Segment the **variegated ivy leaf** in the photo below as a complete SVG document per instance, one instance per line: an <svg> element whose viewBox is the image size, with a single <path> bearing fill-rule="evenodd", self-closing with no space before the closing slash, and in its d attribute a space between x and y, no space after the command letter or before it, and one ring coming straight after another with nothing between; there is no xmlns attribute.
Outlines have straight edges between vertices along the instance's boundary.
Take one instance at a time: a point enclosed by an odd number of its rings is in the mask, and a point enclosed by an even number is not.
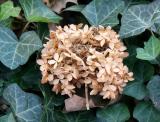
<svg viewBox="0 0 160 122"><path fill-rule="evenodd" d="M128 8L134 5L142 4L146 4L149 3L149 0L124 0L125 3L125 7L124 12L126 12Z"/></svg>
<svg viewBox="0 0 160 122"><path fill-rule="evenodd" d="M160 23L159 21L160 17L160 1L158 0L157 0L153 2L148 4L142 4L133 6L128 9L124 14L122 18L122 24L120 30L121 39L122 38L126 38L132 36L137 35L143 32L147 29L149 29L153 31L157 32L157 28L155 27L155 23Z"/></svg>
<svg viewBox="0 0 160 122"><path fill-rule="evenodd" d="M43 4L42 0L19 0L20 3L24 11L25 16L28 21L31 22L48 22L46 23L50 22L57 23L61 20L61 17L57 15L46 6Z"/></svg>
<svg viewBox="0 0 160 122"><path fill-rule="evenodd" d="M110 26L114 26L118 24L119 24L118 15L123 10L124 6L124 2L121 0L94 0L88 4L82 11L82 13L87 19L91 25L95 25L98 26L96 25Z"/></svg>
<svg viewBox="0 0 160 122"><path fill-rule="evenodd" d="M0 20L4 20L9 18L10 16L15 17L17 17L19 15L21 8L19 7L15 7L13 6L13 2L12 1L8 1L6 2L1 5L0 6Z"/></svg>
<svg viewBox="0 0 160 122"><path fill-rule="evenodd" d="M30 55L34 52L42 47L42 43L41 41L35 32L33 31L26 32L22 34L19 40L18 40L16 36L10 29L6 28L4 28L0 27L0 61L5 65L11 69L15 69L16 68L20 65L22 65L26 63Z"/></svg>
<svg viewBox="0 0 160 122"><path fill-rule="evenodd" d="M20 87L16 84L12 84L10 85L4 90L3 97L8 101L11 106L11 108L18 121L19 122L40 122L40 117L42 112L42 108L41 101L39 97L33 94L24 92L25 91L22 91Z"/></svg>
<svg viewBox="0 0 160 122"><path fill-rule="evenodd" d="M144 43L144 49L142 48L137 48L137 56L136 56L138 59L147 60L154 64L160 64L160 55L159 57L160 53L160 40L155 37L152 36L149 40L149 41Z"/></svg>

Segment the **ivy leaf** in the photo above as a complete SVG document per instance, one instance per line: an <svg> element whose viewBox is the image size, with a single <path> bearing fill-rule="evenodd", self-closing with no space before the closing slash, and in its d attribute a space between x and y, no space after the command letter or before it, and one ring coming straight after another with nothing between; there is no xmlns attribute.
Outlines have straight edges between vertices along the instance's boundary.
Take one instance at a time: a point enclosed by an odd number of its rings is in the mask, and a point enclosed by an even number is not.
<svg viewBox="0 0 160 122"><path fill-rule="evenodd" d="M93 116L93 112L89 111L79 112L66 113L58 112L59 111L56 112L55 110L56 122L96 122L96 119L94 115Z"/></svg>
<svg viewBox="0 0 160 122"><path fill-rule="evenodd" d="M149 3L149 0L124 0L125 2L125 10L126 10L130 7L134 5L143 4Z"/></svg>
<svg viewBox="0 0 160 122"><path fill-rule="evenodd" d="M47 108L49 109L44 108L41 118L41 122L56 122L55 116L54 112L55 114L54 110L54 106L53 108Z"/></svg>
<svg viewBox="0 0 160 122"><path fill-rule="evenodd" d="M41 118L41 122L53 122L55 121L55 117L54 112L55 114L54 110L54 106L58 106L63 104L64 100L64 97L59 95L57 95L51 91L51 89L49 85L40 85L40 88L43 95L44 96L43 111Z"/></svg>
<svg viewBox="0 0 160 122"><path fill-rule="evenodd" d="M130 114L128 109L126 105L121 103L118 104L114 105L113 105L103 109L98 110L97 112L97 116L100 121L105 122L114 122L112 121L117 122L122 122L126 121L130 118Z"/></svg>
<svg viewBox="0 0 160 122"><path fill-rule="evenodd" d="M25 91L22 91L20 87L16 84L12 84L8 86L4 91L3 96L8 102L11 106L11 108L18 120L18 122L40 122L40 118L42 111L41 101L39 97L33 94L24 92Z"/></svg>
<svg viewBox="0 0 160 122"><path fill-rule="evenodd" d="M6 84L8 83L0 79L0 96L2 96L3 92L4 89Z"/></svg>
<svg viewBox="0 0 160 122"><path fill-rule="evenodd" d="M120 32L121 38L126 38L132 36L137 35L143 32L147 29L149 29L155 31L155 27L154 23L160 18L160 11L159 13L160 5L160 1L158 0L156 0L156 1L149 4L142 4L133 6L128 9L124 14L122 18L122 25L120 29Z"/></svg>
<svg viewBox="0 0 160 122"><path fill-rule="evenodd" d="M15 117L14 119L13 113L10 113L1 117L0 118L0 122L16 122Z"/></svg>
<svg viewBox="0 0 160 122"><path fill-rule="evenodd" d="M72 6L67 8L62 11L71 11L80 12L84 9L85 5L74 5Z"/></svg>
<svg viewBox="0 0 160 122"><path fill-rule="evenodd" d="M123 94L136 98L137 100L141 100L146 96L147 92L146 85L145 87L144 82L150 80L150 79L153 75L154 74L154 70L153 66L149 63L143 61L139 61L135 63L133 70L133 72L135 80L134 81L130 81L124 88Z"/></svg>
<svg viewBox="0 0 160 122"><path fill-rule="evenodd" d="M4 20L9 18L10 16L15 17L17 17L19 14L21 10L21 8L19 7L15 7L13 6L13 2L12 1L8 1L6 2L1 5L0 6L0 20Z"/></svg>
<svg viewBox="0 0 160 122"><path fill-rule="evenodd" d="M142 82L134 81L130 81L132 82L129 82L125 88L124 87L123 94L136 98L137 100L141 100L146 96L147 90L145 86Z"/></svg>
<svg viewBox="0 0 160 122"><path fill-rule="evenodd" d="M57 15L53 12L46 6L43 4L42 0L19 0L20 3L24 11L25 16L28 21L31 22L43 22L50 23L48 22L58 23L61 19L61 17Z"/></svg>
<svg viewBox="0 0 160 122"><path fill-rule="evenodd" d="M48 85L40 85L40 88L42 93L44 97L44 107L46 104L46 107L51 108L55 107L53 106L58 106L63 104L64 102L64 97L60 95L57 95L53 92L52 91L51 87ZM50 103L52 104L49 104Z"/></svg>
<svg viewBox="0 0 160 122"><path fill-rule="evenodd" d="M147 85L147 88L149 92L149 95L155 107L159 109L160 111L160 76L156 75L158 76L154 76L152 79L152 81L151 79Z"/></svg>
<svg viewBox="0 0 160 122"><path fill-rule="evenodd" d="M147 60L154 64L160 64L160 55L159 57L160 53L160 40L155 37L152 36L148 41L149 42L145 42L144 45L144 49L142 48L137 48L137 56L136 56L138 59Z"/></svg>
<svg viewBox="0 0 160 122"><path fill-rule="evenodd" d="M124 59L124 63L128 66L128 68L132 71L136 62L137 62L136 53L136 49L137 47L133 45L129 45L128 47L127 45L127 51L129 52L129 56L128 57Z"/></svg>
<svg viewBox="0 0 160 122"><path fill-rule="evenodd" d="M37 23L37 32L41 40L45 40L46 39L44 38L49 36L49 30L50 30L47 23Z"/></svg>
<svg viewBox="0 0 160 122"><path fill-rule="evenodd" d="M82 13L87 19L91 25L96 25L96 26L100 25L107 26L114 26L118 24L119 24L118 15L122 11L124 6L124 2L121 0L94 0L88 4L82 11Z"/></svg>
<svg viewBox="0 0 160 122"><path fill-rule="evenodd" d="M7 18L9 19L1 20L0 23L0 27L6 27L11 28L13 19L11 18Z"/></svg>
<svg viewBox="0 0 160 122"><path fill-rule="evenodd" d="M139 122L159 122L160 118L160 112L156 109L155 109L151 103L147 102L142 102L138 104L135 108L133 113L134 119L135 117L138 121Z"/></svg>
<svg viewBox="0 0 160 122"><path fill-rule="evenodd" d="M145 82L149 80L150 80L150 79L153 75L154 74L154 70L153 66L149 63L145 61L140 61L136 62L136 63L133 69L133 72L135 80L139 82Z"/></svg>
<svg viewBox="0 0 160 122"><path fill-rule="evenodd" d="M22 65L26 63L30 55L34 52L42 47L42 43L41 41L35 32L33 31L26 32L22 34L19 40L18 40L16 36L10 29L6 28L0 28L0 59L2 63L11 69L15 69L16 68L20 65Z"/></svg>

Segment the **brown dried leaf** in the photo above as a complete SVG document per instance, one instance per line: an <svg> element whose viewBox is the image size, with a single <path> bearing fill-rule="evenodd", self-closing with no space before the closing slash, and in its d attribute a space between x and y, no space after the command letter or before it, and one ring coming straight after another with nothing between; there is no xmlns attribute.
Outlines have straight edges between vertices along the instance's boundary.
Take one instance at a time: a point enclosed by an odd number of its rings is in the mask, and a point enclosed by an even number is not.
<svg viewBox="0 0 160 122"><path fill-rule="evenodd" d="M82 110L86 110L86 99L82 97L75 95L72 96L72 97L65 100L65 111L68 112L77 111ZM91 100L93 99L89 100L89 107L92 108L96 107L93 101Z"/></svg>
<svg viewBox="0 0 160 122"><path fill-rule="evenodd" d="M63 8L67 8L66 7L67 2L71 2L77 4L78 3L77 0L56 0L52 6L52 8L51 6L52 10L56 11L54 12L60 13Z"/></svg>
<svg viewBox="0 0 160 122"><path fill-rule="evenodd" d="M50 23L48 24L49 30L55 31L57 28L56 26L58 26L54 23Z"/></svg>

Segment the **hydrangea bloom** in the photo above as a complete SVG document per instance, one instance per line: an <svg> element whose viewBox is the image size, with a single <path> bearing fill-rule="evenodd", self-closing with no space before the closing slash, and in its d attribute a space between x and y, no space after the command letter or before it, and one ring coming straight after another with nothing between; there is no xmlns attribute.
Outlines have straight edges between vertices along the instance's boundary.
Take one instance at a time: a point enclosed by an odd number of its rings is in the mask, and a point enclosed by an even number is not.
<svg viewBox="0 0 160 122"><path fill-rule="evenodd" d="M74 94L76 94L75 89L79 88L84 85L88 87L90 95L99 95L103 96L103 99L117 99L118 95L122 93L123 89L128 81L133 81L133 73L129 71L127 67L123 63L123 59L129 55L125 52L126 48L119 38L119 35L109 27L105 27L101 26L97 27L88 27L88 25L83 26L82 24L76 25L70 24L72 25L62 27L58 26L56 31L50 31L50 38L48 42L44 46L41 53L41 59L38 59L37 62L40 66L40 69L42 73L42 78L41 83L48 83L53 86L53 91L57 93L61 93L62 95L66 94L70 96L70 97Z"/></svg>

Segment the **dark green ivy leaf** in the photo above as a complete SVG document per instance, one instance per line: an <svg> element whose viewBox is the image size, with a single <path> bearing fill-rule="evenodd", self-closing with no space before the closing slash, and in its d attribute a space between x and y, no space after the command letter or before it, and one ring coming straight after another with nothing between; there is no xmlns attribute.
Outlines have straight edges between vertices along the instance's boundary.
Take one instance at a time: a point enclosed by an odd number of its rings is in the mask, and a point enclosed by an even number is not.
<svg viewBox="0 0 160 122"><path fill-rule="evenodd" d="M49 85L40 85L40 88L43 95L44 96L43 111L41 118L41 122L53 122L55 121L55 117L54 106L58 106L63 104L64 100L64 97L59 95L57 95L53 92L52 91Z"/></svg>
<svg viewBox="0 0 160 122"><path fill-rule="evenodd" d="M121 103L117 104L101 109L97 111L97 118L98 118L100 122L123 122L127 121L130 117L130 114L128 109L126 105Z"/></svg>
<svg viewBox="0 0 160 122"><path fill-rule="evenodd" d="M132 45L128 45L127 48L128 53L129 51L129 56L128 57L124 59L124 63L128 66L129 70L131 70L132 71L136 62L137 62L136 53L136 49L137 47Z"/></svg>
<svg viewBox="0 0 160 122"><path fill-rule="evenodd" d="M49 31L48 24L46 23L37 23L37 32L41 40L44 40L46 36L47 38L49 35Z"/></svg>
<svg viewBox="0 0 160 122"><path fill-rule="evenodd" d="M141 82L136 81L132 81L128 83L127 86L125 86L123 93L123 94L136 98L137 100L141 100L146 96L147 90L145 85Z"/></svg>
<svg viewBox="0 0 160 122"><path fill-rule="evenodd" d="M154 70L153 66L149 63L145 61L137 61L135 65L134 66L133 71L135 80L139 82L145 82L149 80L150 80L150 79L153 75L154 74Z"/></svg>
<svg viewBox="0 0 160 122"><path fill-rule="evenodd" d="M61 19L61 17L57 15L46 6L43 4L42 0L19 0L20 3L24 11L26 19L30 22L43 22L50 23L48 22L58 23Z"/></svg>
<svg viewBox="0 0 160 122"><path fill-rule="evenodd" d="M160 118L160 112L156 109L154 107L151 103L147 102L140 102L135 108L133 113L134 119L135 117L138 121L139 122L159 122Z"/></svg>
<svg viewBox="0 0 160 122"><path fill-rule="evenodd" d="M58 112L59 111L55 112L56 120L56 122L96 122L96 119L92 111L87 111L81 112L83 111L79 112L66 113Z"/></svg>
<svg viewBox="0 0 160 122"><path fill-rule="evenodd" d="M156 75L158 76L155 76L151 79L147 85L147 90L148 88L150 98L152 101L155 107L160 110L160 76Z"/></svg>
<svg viewBox="0 0 160 122"><path fill-rule="evenodd" d="M135 80L134 81L130 81L124 88L123 94L133 97L139 100L141 100L146 96L147 92L146 85L145 87L144 82L150 80L150 79L153 75L154 73L154 69L152 65L146 62L137 61L137 62L134 66L133 71Z"/></svg>

